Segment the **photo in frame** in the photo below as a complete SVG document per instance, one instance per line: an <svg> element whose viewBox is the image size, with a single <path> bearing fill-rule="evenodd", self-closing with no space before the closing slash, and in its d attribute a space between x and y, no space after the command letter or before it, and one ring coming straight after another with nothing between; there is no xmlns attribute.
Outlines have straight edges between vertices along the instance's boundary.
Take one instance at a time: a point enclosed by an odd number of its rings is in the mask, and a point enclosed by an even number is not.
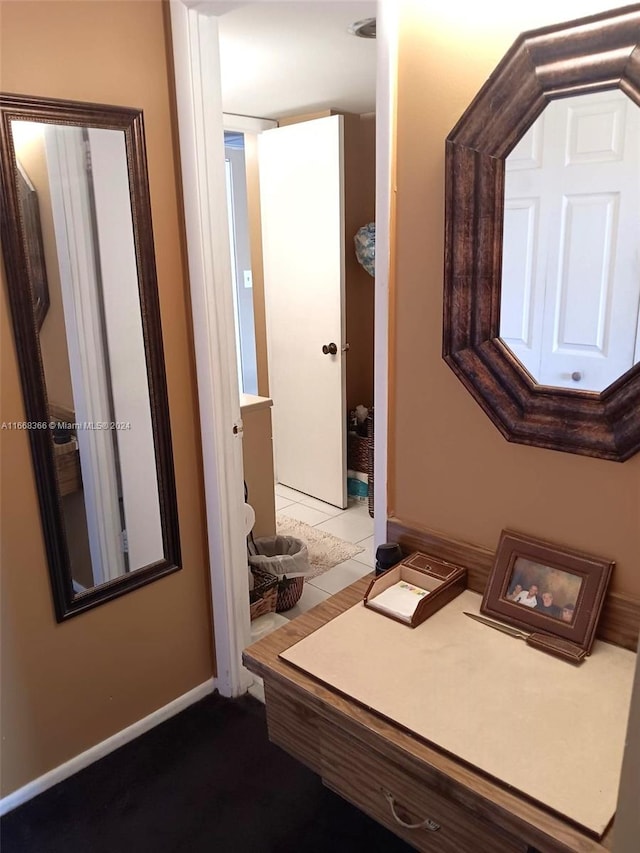
<svg viewBox="0 0 640 853"><path fill-rule="evenodd" d="M25 252L27 264L27 272L32 292L33 309L37 331L41 329L50 304L49 293L38 199L36 191L21 163L17 160L17 169L16 173L20 207L25 238Z"/></svg>
<svg viewBox="0 0 640 853"><path fill-rule="evenodd" d="M523 629L550 635L576 644L588 654L591 649L614 562L507 530L502 530L493 567L481 604L481 612Z"/></svg>

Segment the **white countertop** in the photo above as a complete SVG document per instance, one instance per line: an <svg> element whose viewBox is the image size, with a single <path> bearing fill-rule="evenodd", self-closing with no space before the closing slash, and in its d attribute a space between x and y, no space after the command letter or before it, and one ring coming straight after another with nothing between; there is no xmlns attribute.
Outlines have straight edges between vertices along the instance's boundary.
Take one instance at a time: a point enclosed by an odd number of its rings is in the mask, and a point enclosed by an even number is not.
<svg viewBox="0 0 640 853"><path fill-rule="evenodd" d="M250 411L254 411L259 409L271 407L273 403L272 399L268 397L263 397L250 394L240 393L240 406L242 412Z"/></svg>

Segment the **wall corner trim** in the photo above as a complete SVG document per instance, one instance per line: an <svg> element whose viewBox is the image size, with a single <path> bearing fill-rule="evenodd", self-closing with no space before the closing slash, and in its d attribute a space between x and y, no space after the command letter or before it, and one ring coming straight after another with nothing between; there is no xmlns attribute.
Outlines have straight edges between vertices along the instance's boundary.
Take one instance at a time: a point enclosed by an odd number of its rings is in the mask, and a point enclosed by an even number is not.
<svg viewBox="0 0 640 853"><path fill-rule="evenodd" d="M95 762L177 714L214 691L216 685L214 679L210 679L173 700L169 703L76 756L0 799L0 818L4 815Z"/></svg>

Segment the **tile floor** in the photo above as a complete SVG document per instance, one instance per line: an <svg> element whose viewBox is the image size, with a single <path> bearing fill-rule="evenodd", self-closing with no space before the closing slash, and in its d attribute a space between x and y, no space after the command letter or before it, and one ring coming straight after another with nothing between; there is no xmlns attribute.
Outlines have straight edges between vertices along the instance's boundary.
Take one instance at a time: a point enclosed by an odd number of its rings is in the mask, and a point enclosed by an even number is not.
<svg viewBox="0 0 640 853"><path fill-rule="evenodd" d="M345 562L339 564L318 577L305 581L303 593L299 602L290 610L281 615L293 619L372 571L375 563L375 554L373 530L374 523L368 512L368 501L352 501L346 510L342 510L296 491L286 486L275 484L276 513L280 513L330 533L339 538L360 545L364 550Z"/></svg>
<svg viewBox="0 0 640 853"><path fill-rule="evenodd" d="M281 614L270 614L261 618L268 621L271 615L293 619L372 571L375 564L374 523L368 512L368 502L351 499L347 510L342 510L280 484L275 484L276 512L297 519L362 547L362 551L350 559L337 565L320 576L305 582L302 596L296 606ZM254 680L248 692L260 701L265 702L262 679L254 675ZM263 627L258 619L251 625L260 635ZM279 626L272 618L267 630L273 630Z"/></svg>

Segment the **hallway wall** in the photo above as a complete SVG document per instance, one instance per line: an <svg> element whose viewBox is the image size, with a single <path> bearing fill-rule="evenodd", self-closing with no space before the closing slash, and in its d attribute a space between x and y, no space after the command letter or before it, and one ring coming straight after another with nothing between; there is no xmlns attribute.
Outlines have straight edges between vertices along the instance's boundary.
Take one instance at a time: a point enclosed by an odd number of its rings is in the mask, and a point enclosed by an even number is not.
<svg viewBox="0 0 640 853"><path fill-rule="evenodd" d="M152 213L172 432L182 550L182 570L59 625L55 619L27 433L23 430L1 432L2 611L1 616L2 792L4 796L160 708L213 676L214 662L198 420L179 185L178 159L164 3L159 0L143 2L51 2L1 2L0 7L0 72L3 91L141 108L144 112ZM3 267L0 272L1 412L2 421L21 421L25 419Z"/></svg>
<svg viewBox="0 0 640 853"><path fill-rule="evenodd" d="M400 0L397 136L397 206L393 346L390 356L391 432L389 483L389 515L493 550L504 527L615 559L611 588L640 598L640 454L622 464L507 442L442 359L445 139L507 49L522 31L576 18L617 6L592 0L566 0L507 6L494 0L482 5L460 2L445 7L420 0Z"/></svg>

